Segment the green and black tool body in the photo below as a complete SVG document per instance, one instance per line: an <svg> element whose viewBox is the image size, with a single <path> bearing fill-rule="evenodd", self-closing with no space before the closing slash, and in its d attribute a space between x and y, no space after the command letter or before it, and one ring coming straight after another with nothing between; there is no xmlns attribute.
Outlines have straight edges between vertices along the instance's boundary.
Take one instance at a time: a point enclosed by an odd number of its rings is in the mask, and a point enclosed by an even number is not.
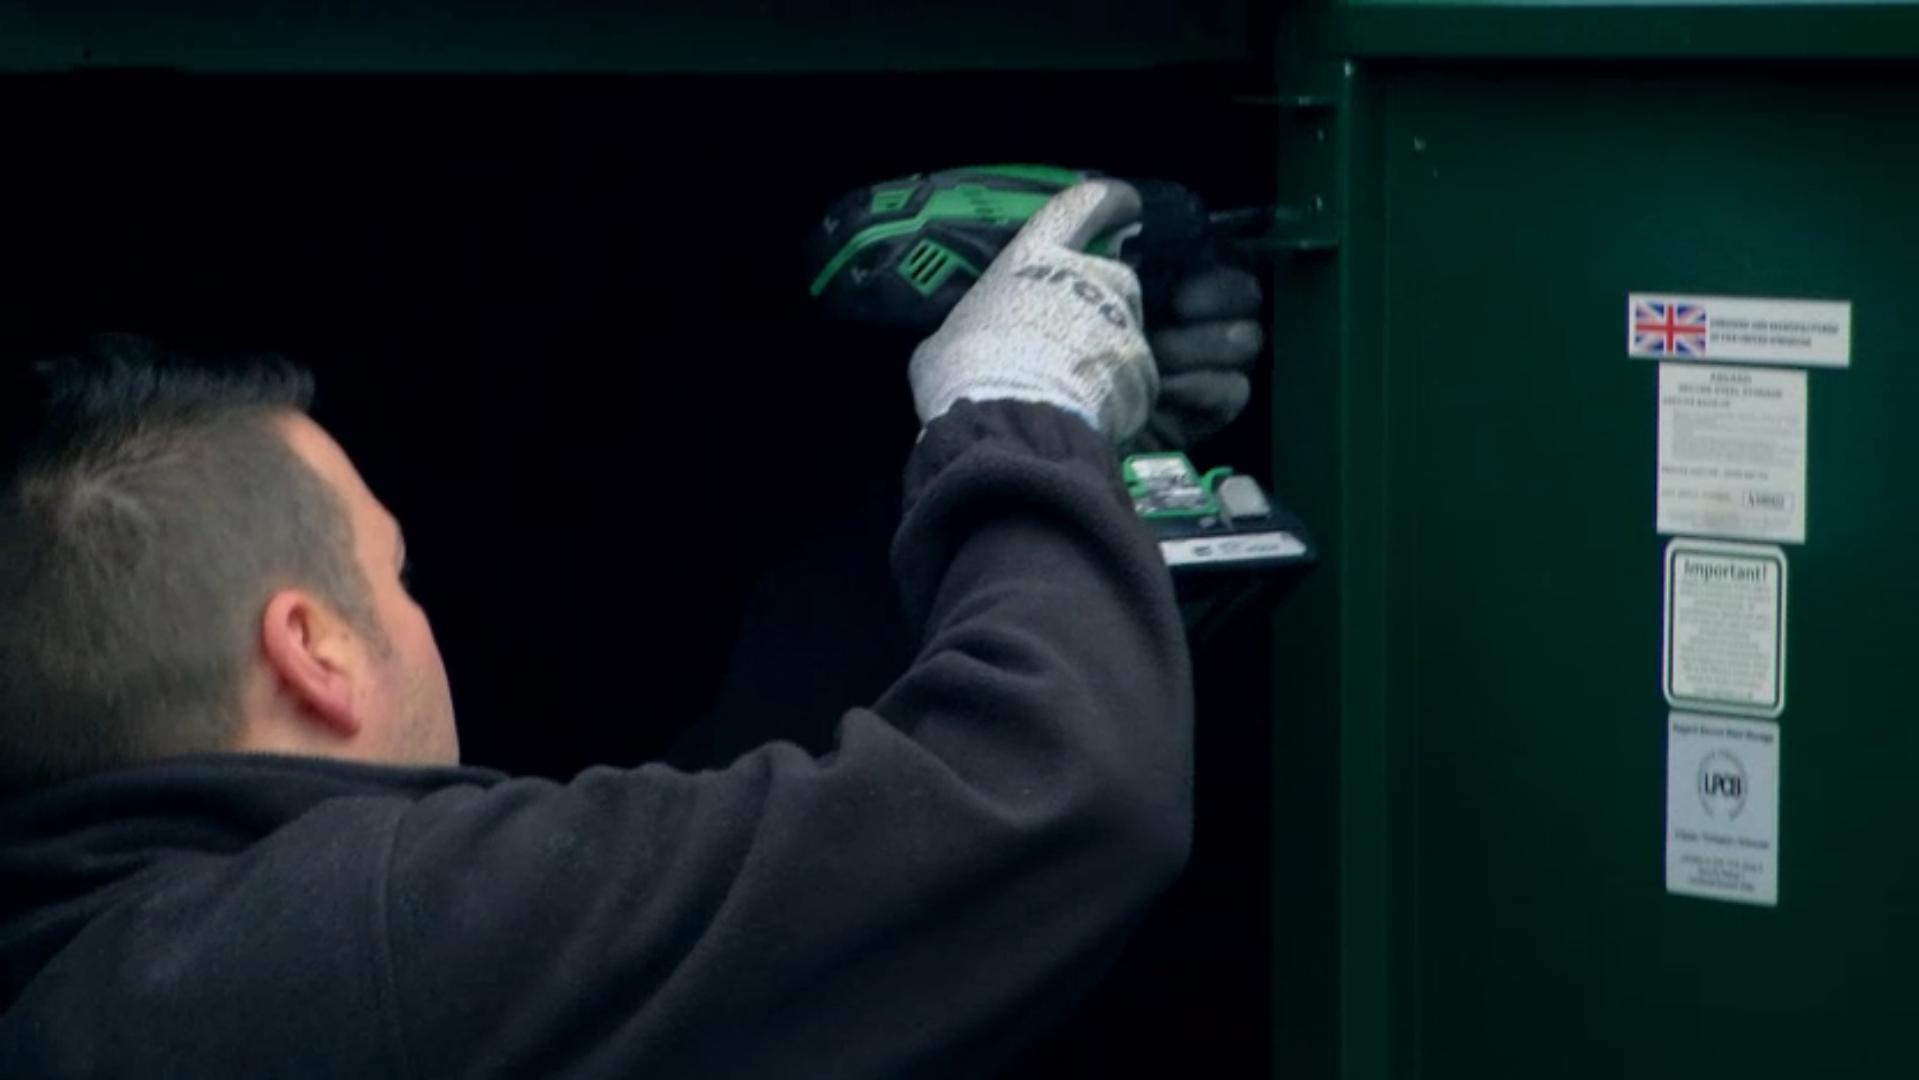
<svg viewBox="0 0 1919 1080"><path fill-rule="evenodd" d="M839 198L824 217L808 245L810 291L832 320L922 337L932 333L1028 219L1061 190L1107 173L1042 165L999 165L916 174L864 187ZM1121 465L1141 518L1153 527L1188 612L1189 625L1211 622L1256 597L1293 584L1318 558L1304 523L1260 488L1253 478L1223 467L1201 474L1182 453L1130 455ZM1189 273L1222 262L1240 262L1264 255L1275 216L1271 208L1212 212L1189 190L1175 182L1125 178L1142 196L1139 226L1095 242L1092 253L1125 260L1139 274L1148 330L1168 319L1172 285Z"/></svg>
<svg viewBox="0 0 1919 1080"><path fill-rule="evenodd" d="M811 291L833 318L923 335L933 333L971 285L1034 213L1058 192L1103 173L1041 165L1002 165L940 171L895 179L848 193L827 212L810 247ZM1273 217L1270 209L1209 212L1191 191L1173 182L1127 178L1143 200L1140 227L1094 243L1093 253L1122 259L1139 271L1149 324L1164 310L1171 283L1198 266L1258 253Z"/></svg>

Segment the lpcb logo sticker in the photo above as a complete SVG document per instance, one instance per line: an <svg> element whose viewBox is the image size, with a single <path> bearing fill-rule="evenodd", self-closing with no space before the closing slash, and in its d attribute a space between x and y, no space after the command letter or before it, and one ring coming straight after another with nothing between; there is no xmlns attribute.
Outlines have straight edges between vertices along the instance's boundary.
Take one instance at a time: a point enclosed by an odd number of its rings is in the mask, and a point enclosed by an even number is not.
<svg viewBox="0 0 1919 1080"><path fill-rule="evenodd" d="M1676 712L1669 715L1667 784L1666 887L1672 894L1769 906L1778 904L1778 845L1780 733L1778 722Z"/></svg>
<svg viewBox="0 0 1919 1080"><path fill-rule="evenodd" d="M1728 751L1720 750L1707 755L1701 762L1698 772L1698 788L1701 804L1707 814L1714 819L1728 821L1736 820L1745 809L1750 781L1740 760Z"/></svg>

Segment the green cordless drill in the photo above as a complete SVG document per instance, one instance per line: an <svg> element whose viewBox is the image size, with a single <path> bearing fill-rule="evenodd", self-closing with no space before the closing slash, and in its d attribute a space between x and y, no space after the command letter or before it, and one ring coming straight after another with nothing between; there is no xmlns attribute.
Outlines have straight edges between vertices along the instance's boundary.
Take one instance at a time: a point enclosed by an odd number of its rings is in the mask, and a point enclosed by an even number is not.
<svg viewBox="0 0 1919 1080"><path fill-rule="evenodd" d="M1103 173L1040 165L1004 165L949 170L900 178L848 193L829 210L810 245L811 292L831 317L925 336L936 330L974 281L1036 211L1058 192ZM1168 181L1127 179L1142 197L1140 226L1094 244L1092 253L1125 260L1139 272L1149 325L1165 310L1172 282L1206 263L1258 254L1274 216L1270 208L1210 212L1186 188Z"/></svg>
<svg viewBox="0 0 1919 1080"><path fill-rule="evenodd" d="M997 165L915 174L858 189L837 200L814 231L807 250L811 294L834 320L924 337L936 331L960 299L1031 216L1062 190L1105 173L1044 165ZM1316 561L1316 551L1300 520L1265 494L1254 479L1223 467L1200 473L1181 452L1130 455L1122 466L1139 515L1153 527L1188 610L1189 624L1222 616L1276 581L1290 582ZM1148 327L1169 318L1172 287L1187 274L1217 263L1261 255L1274 220L1271 207L1210 213L1192 192L1174 182L1125 178L1142 196L1139 225L1094 243L1092 253L1126 261L1139 275Z"/></svg>

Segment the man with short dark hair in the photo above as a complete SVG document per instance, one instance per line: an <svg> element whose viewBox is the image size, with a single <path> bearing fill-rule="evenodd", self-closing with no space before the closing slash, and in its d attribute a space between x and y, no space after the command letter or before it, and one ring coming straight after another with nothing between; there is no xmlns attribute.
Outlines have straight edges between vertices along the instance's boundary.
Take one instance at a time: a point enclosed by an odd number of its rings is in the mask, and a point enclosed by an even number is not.
<svg viewBox="0 0 1919 1080"><path fill-rule="evenodd" d="M1082 252L1138 215L1137 195L1109 181L1073 188L1048 204L913 359L910 374L923 431L910 463L893 565L917 649L913 665L869 708L848 711L829 754L773 742L714 770L592 768L564 785L461 766L447 678L426 616L406 591L402 532L335 441L306 415L311 380L281 361L223 372L126 341L41 369L48 388L25 444L0 471L0 1035L0 1075L185 1077L592 1076L835 1078L973 1076L991 1071L1068 1005L1184 863L1190 827L1191 678L1169 579L1118 478L1114 450L1172 401L1141 323L1137 280L1124 265ZM1196 290L1186 356L1212 356L1229 383L1253 352L1225 344L1252 312L1208 302ZM1079 291L1018 270L1042 262L1076 269Z"/></svg>
<svg viewBox="0 0 1919 1080"><path fill-rule="evenodd" d="M286 361L266 360L229 370L200 365L137 339L110 337L95 341L93 355L43 362L41 374L50 393L32 454L18 465L0 538L0 654L9 676L0 686L0 794L16 793L176 755L233 750L336 756L341 736L365 759L418 764L451 763L458 757L450 694L427 621L400 584L405 554L397 522L375 499L339 446L305 414L313 393L311 376Z"/></svg>

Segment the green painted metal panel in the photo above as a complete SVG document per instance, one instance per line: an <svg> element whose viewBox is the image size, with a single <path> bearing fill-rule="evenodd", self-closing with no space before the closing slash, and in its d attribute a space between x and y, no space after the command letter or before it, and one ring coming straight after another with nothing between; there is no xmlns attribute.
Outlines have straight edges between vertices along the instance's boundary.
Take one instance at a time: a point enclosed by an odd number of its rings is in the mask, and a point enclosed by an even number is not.
<svg viewBox="0 0 1919 1080"><path fill-rule="evenodd" d="M1483 65L1364 68L1347 96L1345 222L1337 298L1338 384L1312 390L1341 417L1335 466L1293 463L1309 513L1331 511L1332 578L1280 617L1280 650L1318 629L1332 639L1337 683L1294 685L1281 710L1337 709L1342 727L1342 1075L1351 1078L1522 1078L1895 1076L1910 1070L1902 1036L1919 1014L1908 972L1919 958L1919 854L1904 773L1919 749L1909 671L1919 584L1902 557L1919 519L1903 483L1915 460L1908 409L1919 393L1906 327L1919 223L1919 71L1859 68L1800 69L1790 81L1748 66ZM1661 691L1664 538L1655 527L1659 363L1627 357L1626 299L1633 291L1850 300L1854 313L1851 367L1810 371L1805 543L1788 543L1788 698L1781 725L1778 903L1771 907L1673 896L1665 886L1668 708ZM1312 452L1280 428L1281 462Z"/></svg>
<svg viewBox="0 0 1919 1080"><path fill-rule="evenodd" d="M1341 0L1317 28L1321 47L1340 55L1375 57L1759 57L1782 58L1892 57L1919 55L1919 6L1906 0L1799 0L1795 2L1709 0L1675 3L1647 0L1506 0L1497 4L1469 0Z"/></svg>
<svg viewBox="0 0 1919 1080"><path fill-rule="evenodd" d="M1353 544L1375 535L1342 514L1342 367L1337 362L1344 329L1337 316L1351 302L1341 246L1367 239L1366 222L1350 220L1340 196L1352 188L1352 166L1343 150L1356 112L1355 84L1342 65L1286 64L1278 81L1279 203L1302 209L1304 232L1316 247L1278 260L1274 267L1271 474L1276 490L1313 524L1326 564L1277 610L1273 646L1275 712L1272 728L1273 1062L1276 1077L1337 1076L1342 1053L1340 1016L1375 1016L1372 1001L1348 1002L1341 993L1346 968L1371 963L1370 940L1354 939L1340 928L1353 925L1356 898L1384 895L1383 890L1343 879L1338 827L1342 802L1362 817L1373 808L1363 785L1341 781L1342 741L1359 727L1342 727L1339 667L1341 615L1346 594L1339 568Z"/></svg>
<svg viewBox="0 0 1919 1080"><path fill-rule="evenodd" d="M64 3L0 7L0 70L49 71L84 65L159 67L194 71L264 73L748 73L991 70L1130 69L1164 64L1238 60L1247 56L1247 0L1217 0L1180 4L1149 0L1048 0L1040 5L1007 0L929 0L906 7L877 0L814 0L806 3L742 0L550 4L526 0L404 0L374 5L338 5L309 0L207 0L141 5L122 0L68 0Z"/></svg>

